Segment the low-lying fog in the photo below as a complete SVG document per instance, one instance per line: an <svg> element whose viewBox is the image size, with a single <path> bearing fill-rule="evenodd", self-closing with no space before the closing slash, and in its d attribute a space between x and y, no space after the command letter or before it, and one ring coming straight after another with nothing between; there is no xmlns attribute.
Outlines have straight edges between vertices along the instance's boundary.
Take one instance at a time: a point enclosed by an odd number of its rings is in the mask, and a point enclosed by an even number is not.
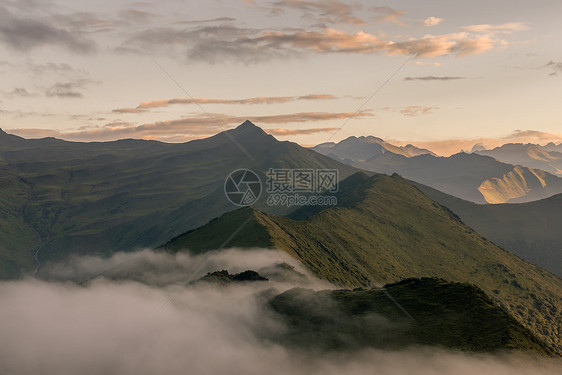
<svg viewBox="0 0 562 375"><path fill-rule="evenodd" d="M390 352L370 349L349 353L323 353L286 347L271 339L282 333L285 328L283 323L265 307L265 296L273 287L280 292L296 286L318 289L331 288L327 283L315 279L292 259L280 252L269 250L244 251L232 249L193 258L183 254L175 256L146 250L134 253L118 254L108 259L89 257L74 258L42 270L42 280L30 279L0 283L0 374L7 374L242 374L430 374L560 374L560 361L551 359L536 360L516 355L471 355L426 348ZM250 269L270 278L269 282L246 283L223 286L192 282L209 272L223 269L235 273ZM295 266L297 272L283 273L275 264L288 263Z"/></svg>

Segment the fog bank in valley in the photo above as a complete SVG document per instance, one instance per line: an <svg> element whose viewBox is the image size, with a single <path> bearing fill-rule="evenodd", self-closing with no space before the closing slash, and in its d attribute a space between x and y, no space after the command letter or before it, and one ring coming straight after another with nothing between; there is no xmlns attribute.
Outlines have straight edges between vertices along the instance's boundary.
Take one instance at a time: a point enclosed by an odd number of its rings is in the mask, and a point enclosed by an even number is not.
<svg viewBox="0 0 562 375"><path fill-rule="evenodd" d="M238 374L436 374L558 374L561 368L559 360L547 359L537 360L514 355L491 356L454 353L432 348L419 348L394 352L369 349L344 353L324 352L286 347L271 339L283 333L285 329L284 323L264 306L264 295L271 294L272 288L280 292L294 286L322 289L330 286L308 275L306 279L297 275L307 273L295 261L280 252L257 249L253 251L229 250L204 256L172 255L147 251L116 255L108 259L90 257L74 258L60 264L48 266L42 273L43 280L29 279L0 283L0 373L5 374L219 374L223 373ZM189 282L209 272L222 269L237 273L251 268L269 277L270 281L221 286ZM289 263L295 266L298 273L283 275L277 274L275 264ZM89 280L80 285L76 282Z"/></svg>

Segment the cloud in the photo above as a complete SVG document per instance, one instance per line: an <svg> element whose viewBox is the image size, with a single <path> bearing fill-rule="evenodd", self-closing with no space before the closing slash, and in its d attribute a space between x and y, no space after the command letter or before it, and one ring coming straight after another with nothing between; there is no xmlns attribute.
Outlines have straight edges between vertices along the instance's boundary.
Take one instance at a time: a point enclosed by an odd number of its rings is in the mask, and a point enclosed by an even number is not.
<svg viewBox="0 0 562 375"><path fill-rule="evenodd" d="M508 23L497 25L484 24L474 25L463 27L463 29L469 31L477 33L492 34L500 33L501 34L510 34L514 32L525 31L530 29L525 22L512 22L512 23Z"/></svg>
<svg viewBox="0 0 562 375"><path fill-rule="evenodd" d="M400 112L401 114L407 117L416 117L420 115L424 115L433 113L434 110L438 109L438 107L420 106L411 106L401 109Z"/></svg>
<svg viewBox="0 0 562 375"><path fill-rule="evenodd" d="M210 114L212 118L202 115L139 125L120 121L110 123L103 126L77 131L57 132L57 138L75 141L103 141L129 138L163 140L179 139L183 141L200 138L213 135L232 125L238 125L248 119L258 124L279 124L339 120L351 117L358 118L373 117L372 113L368 111L360 111L359 113L345 112L334 113L328 112L305 112L275 115L267 115L243 117L214 113ZM10 129L9 132L18 135L24 135L34 137L32 129Z"/></svg>
<svg viewBox="0 0 562 375"><path fill-rule="evenodd" d="M71 98L82 98L83 94L79 90L83 89L90 83L92 83L92 81L85 79L79 79L77 80L61 82L58 82L46 89L45 94L48 97Z"/></svg>
<svg viewBox="0 0 562 375"><path fill-rule="evenodd" d="M550 73L550 76L555 76L559 74L557 73L562 73L562 62L549 61L546 65L542 66L544 67L552 69L552 73Z"/></svg>
<svg viewBox="0 0 562 375"><path fill-rule="evenodd" d="M69 31L75 34L81 35L88 34L102 33L114 31L121 26L129 26L128 22L123 20L110 19L100 15L88 12L78 12L67 14L60 13L56 14L51 17L53 23L67 25Z"/></svg>
<svg viewBox="0 0 562 375"><path fill-rule="evenodd" d="M25 65L29 72L30 71L36 74L42 75L43 74L62 74L60 75L69 74L82 74L85 72L80 72L75 69L70 65L66 63L61 63L47 62L43 64L38 64L29 62Z"/></svg>
<svg viewBox="0 0 562 375"><path fill-rule="evenodd" d="M433 66L438 67L442 66L442 64L438 62L431 62L415 61L411 61L407 63L410 64L412 64L420 66Z"/></svg>
<svg viewBox="0 0 562 375"><path fill-rule="evenodd" d="M382 14L379 16L375 17L375 20L380 20L393 23L399 26L408 26L400 21L400 19L405 13L405 10L396 10L390 7L386 6L378 6L372 8L375 13Z"/></svg>
<svg viewBox="0 0 562 375"><path fill-rule="evenodd" d="M363 25L364 21L358 17L353 15L354 10L358 8L358 5L345 3L339 0L320 0L316 1L312 0L282 0L273 2L270 11L274 14L284 13L287 10L296 10L303 13L305 17L313 18L317 23L340 24Z"/></svg>
<svg viewBox="0 0 562 375"><path fill-rule="evenodd" d="M115 113L129 114L134 113L142 113L146 112L146 109L136 107L138 108L125 108L113 109L112 112Z"/></svg>
<svg viewBox="0 0 562 375"><path fill-rule="evenodd" d="M392 54L398 54L414 55L420 57L434 57L443 56L451 54L461 57L471 55L477 55L490 50L494 48L494 42L490 37L486 36L471 35L466 33L455 33L437 36L427 35L420 39L413 39L401 42L391 42L386 49L387 53Z"/></svg>
<svg viewBox="0 0 562 375"><path fill-rule="evenodd" d="M276 136L280 136L303 135L308 135L317 133L328 132L332 132L337 130L339 128L320 128L298 129L294 129L276 128L274 129L264 129L267 133Z"/></svg>
<svg viewBox="0 0 562 375"><path fill-rule="evenodd" d="M119 12L119 13L124 19L132 21L135 23L139 23L146 24L152 22L150 21L157 16L153 13L136 9L131 8L129 9L125 9Z"/></svg>
<svg viewBox="0 0 562 375"><path fill-rule="evenodd" d="M429 27L439 25L443 20L443 18L439 18L431 16L431 17L426 18L423 22L424 26L428 26Z"/></svg>
<svg viewBox="0 0 562 375"><path fill-rule="evenodd" d="M232 22L237 20L235 18L227 17L217 17L217 18L201 20L178 21L174 23L176 24L188 24L186 25L193 24L203 24L207 23L224 22Z"/></svg>
<svg viewBox="0 0 562 375"><path fill-rule="evenodd" d="M0 7L0 42L15 50L22 51L28 51L41 46L58 46L77 53L90 53L95 51L96 47L94 42L86 38L81 34L64 29L58 26L60 24L52 24L45 20L40 20L29 18L20 18L10 12L5 8Z"/></svg>
<svg viewBox="0 0 562 375"><path fill-rule="evenodd" d="M131 254L118 254L108 259L90 257L76 258L60 266L54 274L64 280L64 272L73 279L85 277L108 266L117 265L105 278L96 279L81 286L70 282L32 279L0 282L0 372L27 375L40 373L66 375L79 373L85 375L110 374L120 375L177 374L257 374L334 375L345 374L362 375L421 374L452 373L460 375L473 375L485 373L521 375L553 375L559 373L560 360L505 353L500 355L473 354L421 347L404 350L386 350L362 349L345 352L326 352L294 347L280 340L288 329L287 323L266 306L268 298L299 283L264 282L221 287L209 285L183 285L194 269L206 261L204 257L192 257L182 254L176 256L145 251ZM212 255L211 262L232 272L276 264L280 261L295 262L289 257L277 251L231 251ZM208 263L197 275L214 269Z"/></svg>
<svg viewBox="0 0 562 375"><path fill-rule="evenodd" d="M26 88L20 87L15 87L11 92L7 92L3 95L8 98L12 98L16 97L25 98L37 96L37 94L28 92Z"/></svg>
<svg viewBox="0 0 562 375"><path fill-rule="evenodd" d="M125 52L145 53L147 50L173 54L182 53L190 60L216 63L231 59L248 64L300 56L307 53L324 54L370 54L377 53L413 55L417 57L434 57L452 55L459 57L480 54L499 46L504 47L509 43L494 36L498 30L508 30L506 25L497 26L489 25L489 29L473 26L474 31L465 31L440 35L428 34L422 37L402 40L392 40L361 31L351 32L325 27L315 30L296 29L270 30L239 28L233 25L216 25L185 29L169 28L156 28L148 29L128 39L118 50Z"/></svg>
<svg viewBox="0 0 562 375"><path fill-rule="evenodd" d="M294 270L305 277L298 278L300 286L316 289L332 289L329 283L317 279L296 260L283 252L270 249L240 249L232 248L219 251L212 251L203 255L191 255L185 251L174 254L146 249L133 252L115 253L110 257L88 256L81 256L73 255L60 262L52 263L46 263L41 269L40 277L45 280L52 281L72 281L83 285L96 279L103 278L113 280L124 280L133 281L153 286L182 285L199 279L209 272L226 269L231 273L239 273L249 269L254 270L267 277L282 287L283 281L280 272L272 269L275 265L284 263L292 266Z"/></svg>
<svg viewBox="0 0 562 375"><path fill-rule="evenodd" d="M296 96L268 97L257 97L241 99L213 99L205 98L187 99L183 98L177 99L157 100L141 102L136 108L125 108L112 110L116 113L140 113L144 112L148 109L165 107L176 104L194 104L194 100L200 104L223 104L236 105L259 104L277 104L305 100L332 100L337 99L337 97L329 94L308 94L310 95Z"/></svg>
<svg viewBox="0 0 562 375"><path fill-rule="evenodd" d="M466 79L466 77L456 76L422 76L420 77L406 77L405 76L404 81L413 81L417 80L424 81L442 81L457 80Z"/></svg>
<svg viewBox="0 0 562 375"><path fill-rule="evenodd" d="M562 143L562 133L549 133L540 131L530 130L521 130L517 129L512 133L503 138L503 139L512 141L516 141L528 143L535 143L539 144L552 142L557 143Z"/></svg>

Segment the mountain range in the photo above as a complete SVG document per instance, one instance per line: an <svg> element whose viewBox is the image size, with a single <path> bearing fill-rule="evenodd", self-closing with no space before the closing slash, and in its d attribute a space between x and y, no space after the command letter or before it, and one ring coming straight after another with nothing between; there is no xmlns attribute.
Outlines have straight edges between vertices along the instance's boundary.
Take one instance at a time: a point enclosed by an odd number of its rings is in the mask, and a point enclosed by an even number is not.
<svg viewBox="0 0 562 375"><path fill-rule="evenodd" d="M455 329L473 325L491 308L501 331L484 333L472 348L532 348L561 353L562 280L544 269L530 264L486 239L465 224L454 211L462 212L462 219L472 226L487 213L473 207L481 207L423 186L417 187L397 174L387 175L361 171L356 167L373 164L392 166L402 166L408 178L423 176L445 190L454 189L485 202L490 199L526 200L555 190L558 178L544 172L502 163L488 156L461 153L448 158L438 158L428 150L413 146L395 147L375 137L352 138L337 144L324 144L322 153L278 140L247 120L242 125L209 138L178 144L128 139L114 142L77 143L50 138L30 140L0 132L0 277L11 279L35 272L40 277L43 264L62 260L72 255L110 255L116 252L161 245L169 252L187 251L197 254L226 247L261 247L282 250L299 260L318 277L344 288L376 288L369 292L336 295L353 304L366 298L378 299L381 291L397 293L396 297L415 314L428 314L428 306L448 303L467 294L459 303L472 303L468 296L477 296L479 310L467 315L458 311L446 318L466 322L439 338L436 320L427 320L429 331L410 331L415 343L426 344L427 337L436 336L435 344L463 348L472 346ZM290 207L268 205L265 193L253 206L235 210L225 195L225 179L232 172L242 168L250 168L264 181L269 168L302 169L337 169L341 180L338 191L330 193L338 200L335 206L304 206L293 211ZM448 287L432 281L400 283L409 278L437 278L473 287ZM428 288L436 291L445 288L448 292L436 299L426 295L414 305L411 296ZM508 210L496 216L497 222L484 222L503 234L502 214L516 216ZM508 195L524 184L523 193L516 197ZM497 244L505 244L491 232L486 232ZM217 273L212 278L231 279L225 273ZM481 303L480 289L491 302ZM489 192L481 193L485 181L489 181ZM502 316L502 310L515 319L515 323ZM523 180L509 177L510 173L521 175ZM450 314L452 310L447 308L436 312ZM546 251L538 264L548 259ZM475 221L468 220L472 212Z"/></svg>
<svg viewBox="0 0 562 375"><path fill-rule="evenodd" d="M545 171L499 161L492 157L480 155L480 151L476 153L460 153L447 157L439 157L427 150L405 145L409 151L389 144L375 137L350 137L338 143L326 143L313 147L313 150L346 164L365 170L387 174L398 173L404 177L434 188L443 192L476 203L512 203L527 202L545 198L562 192L562 178Z"/></svg>
<svg viewBox="0 0 562 375"><path fill-rule="evenodd" d="M562 144L556 146L553 142L543 146L532 144L509 143L490 150L475 150L476 154L490 156L505 163L524 166L529 168L540 169L552 174L562 176Z"/></svg>
<svg viewBox="0 0 562 375"><path fill-rule="evenodd" d="M224 181L231 172L241 168L252 168L265 182L265 175L269 168L306 168L337 169L342 179L358 170L290 142L281 142L248 121L238 127L205 139L178 144L128 139L114 142L92 143L68 142L52 138L38 139L25 139L0 131L0 278L19 277L24 272L32 272L42 262L61 259L70 254L109 255L117 251L156 246L190 228L194 228L233 208L224 193ZM262 199L255 204L265 210L274 210ZM287 208L277 206L277 213L287 212Z"/></svg>
<svg viewBox="0 0 562 375"><path fill-rule="evenodd" d="M476 285L527 328L558 351L562 352L562 342L559 333L562 328L562 280L541 268L532 265L487 240L467 226L451 211L435 202L398 175L389 176L378 174L371 177L358 172L340 183L337 207L305 206L285 217L270 215L251 207L229 212L201 227L179 236L162 246L170 252L187 251L195 255L221 247L267 247L282 250L295 257L319 277L337 285L350 288L380 286L407 278L436 277L455 282L468 282Z"/></svg>

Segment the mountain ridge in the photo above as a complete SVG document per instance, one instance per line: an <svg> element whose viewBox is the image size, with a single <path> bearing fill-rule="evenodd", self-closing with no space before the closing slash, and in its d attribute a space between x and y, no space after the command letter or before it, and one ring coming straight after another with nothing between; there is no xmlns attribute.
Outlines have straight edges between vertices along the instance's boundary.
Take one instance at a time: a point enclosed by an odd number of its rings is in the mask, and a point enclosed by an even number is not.
<svg viewBox="0 0 562 375"><path fill-rule="evenodd" d="M36 255L40 263L63 259L71 253L82 255L109 255L116 251L130 251L140 247L154 247L231 209L231 205L224 192L224 181L231 172L243 168L253 169L264 181L268 168L338 169L342 179L358 170L290 142L278 141L247 120L238 127L211 137L179 144L140 140L124 140L92 143L74 142L46 138L29 140L17 136L5 135L0 142L0 168L3 172L2 180L6 187L0 191L0 230L15 234L0 237L0 278L20 277L27 272L34 272ZM288 208L276 207L270 208L263 199L255 203L260 209L286 213Z"/></svg>
<svg viewBox="0 0 562 375"><path fill-rule="evenodd" d="M430 199L399 176L376 175L368 177L355 174L348 178L363 180L363 186L347 204L324 209L302 208L300 215L283 217L267 214L253 208L245 208L231 212L165 245L165 249L174 252L182 250L200 253L214 249L219 242L225 247L267 247L282 250L298 259L316 275L337 285L351 287L380 285L396 282L409 277L438 277L454 282L467 282L477 285L520 322L562 353L562 343L558 334L562 328L562 281L551 273L525 262L511 253L495 245L469 228L452 212ZM243 228L230 237L230 229L238 227L245 222L257 230ZM345 180L340 185L342 192L357 185L357 181L347 184ZM256 233L250 241L246 232ZM302 210L313 210L304 216ZM212 234L214 242L207 242Z"/></svg>
<svg viewBox="0 0 562 375"><path fill-rule="evenodd" d="M510 204L482 205L463 200L418 183L412 182L416 186L432 199L449 208L459 215L466 224L493 242L509 250L527 261L546 269L562 278L562 213L560 209L562 205L562 194L531 202Z"/></svg>
<svg viewBox="0 0 562 375"><path fill-rule="evenodd" d="M553 144L548 151L545 146L529 143L525 144L521 143L508 143L501 146L488 150L482 150L476 151L477 154L489 156L506 163L524 166L529 168L540 169L558 176L562 175L562 155L560 147Z"/></svg>

